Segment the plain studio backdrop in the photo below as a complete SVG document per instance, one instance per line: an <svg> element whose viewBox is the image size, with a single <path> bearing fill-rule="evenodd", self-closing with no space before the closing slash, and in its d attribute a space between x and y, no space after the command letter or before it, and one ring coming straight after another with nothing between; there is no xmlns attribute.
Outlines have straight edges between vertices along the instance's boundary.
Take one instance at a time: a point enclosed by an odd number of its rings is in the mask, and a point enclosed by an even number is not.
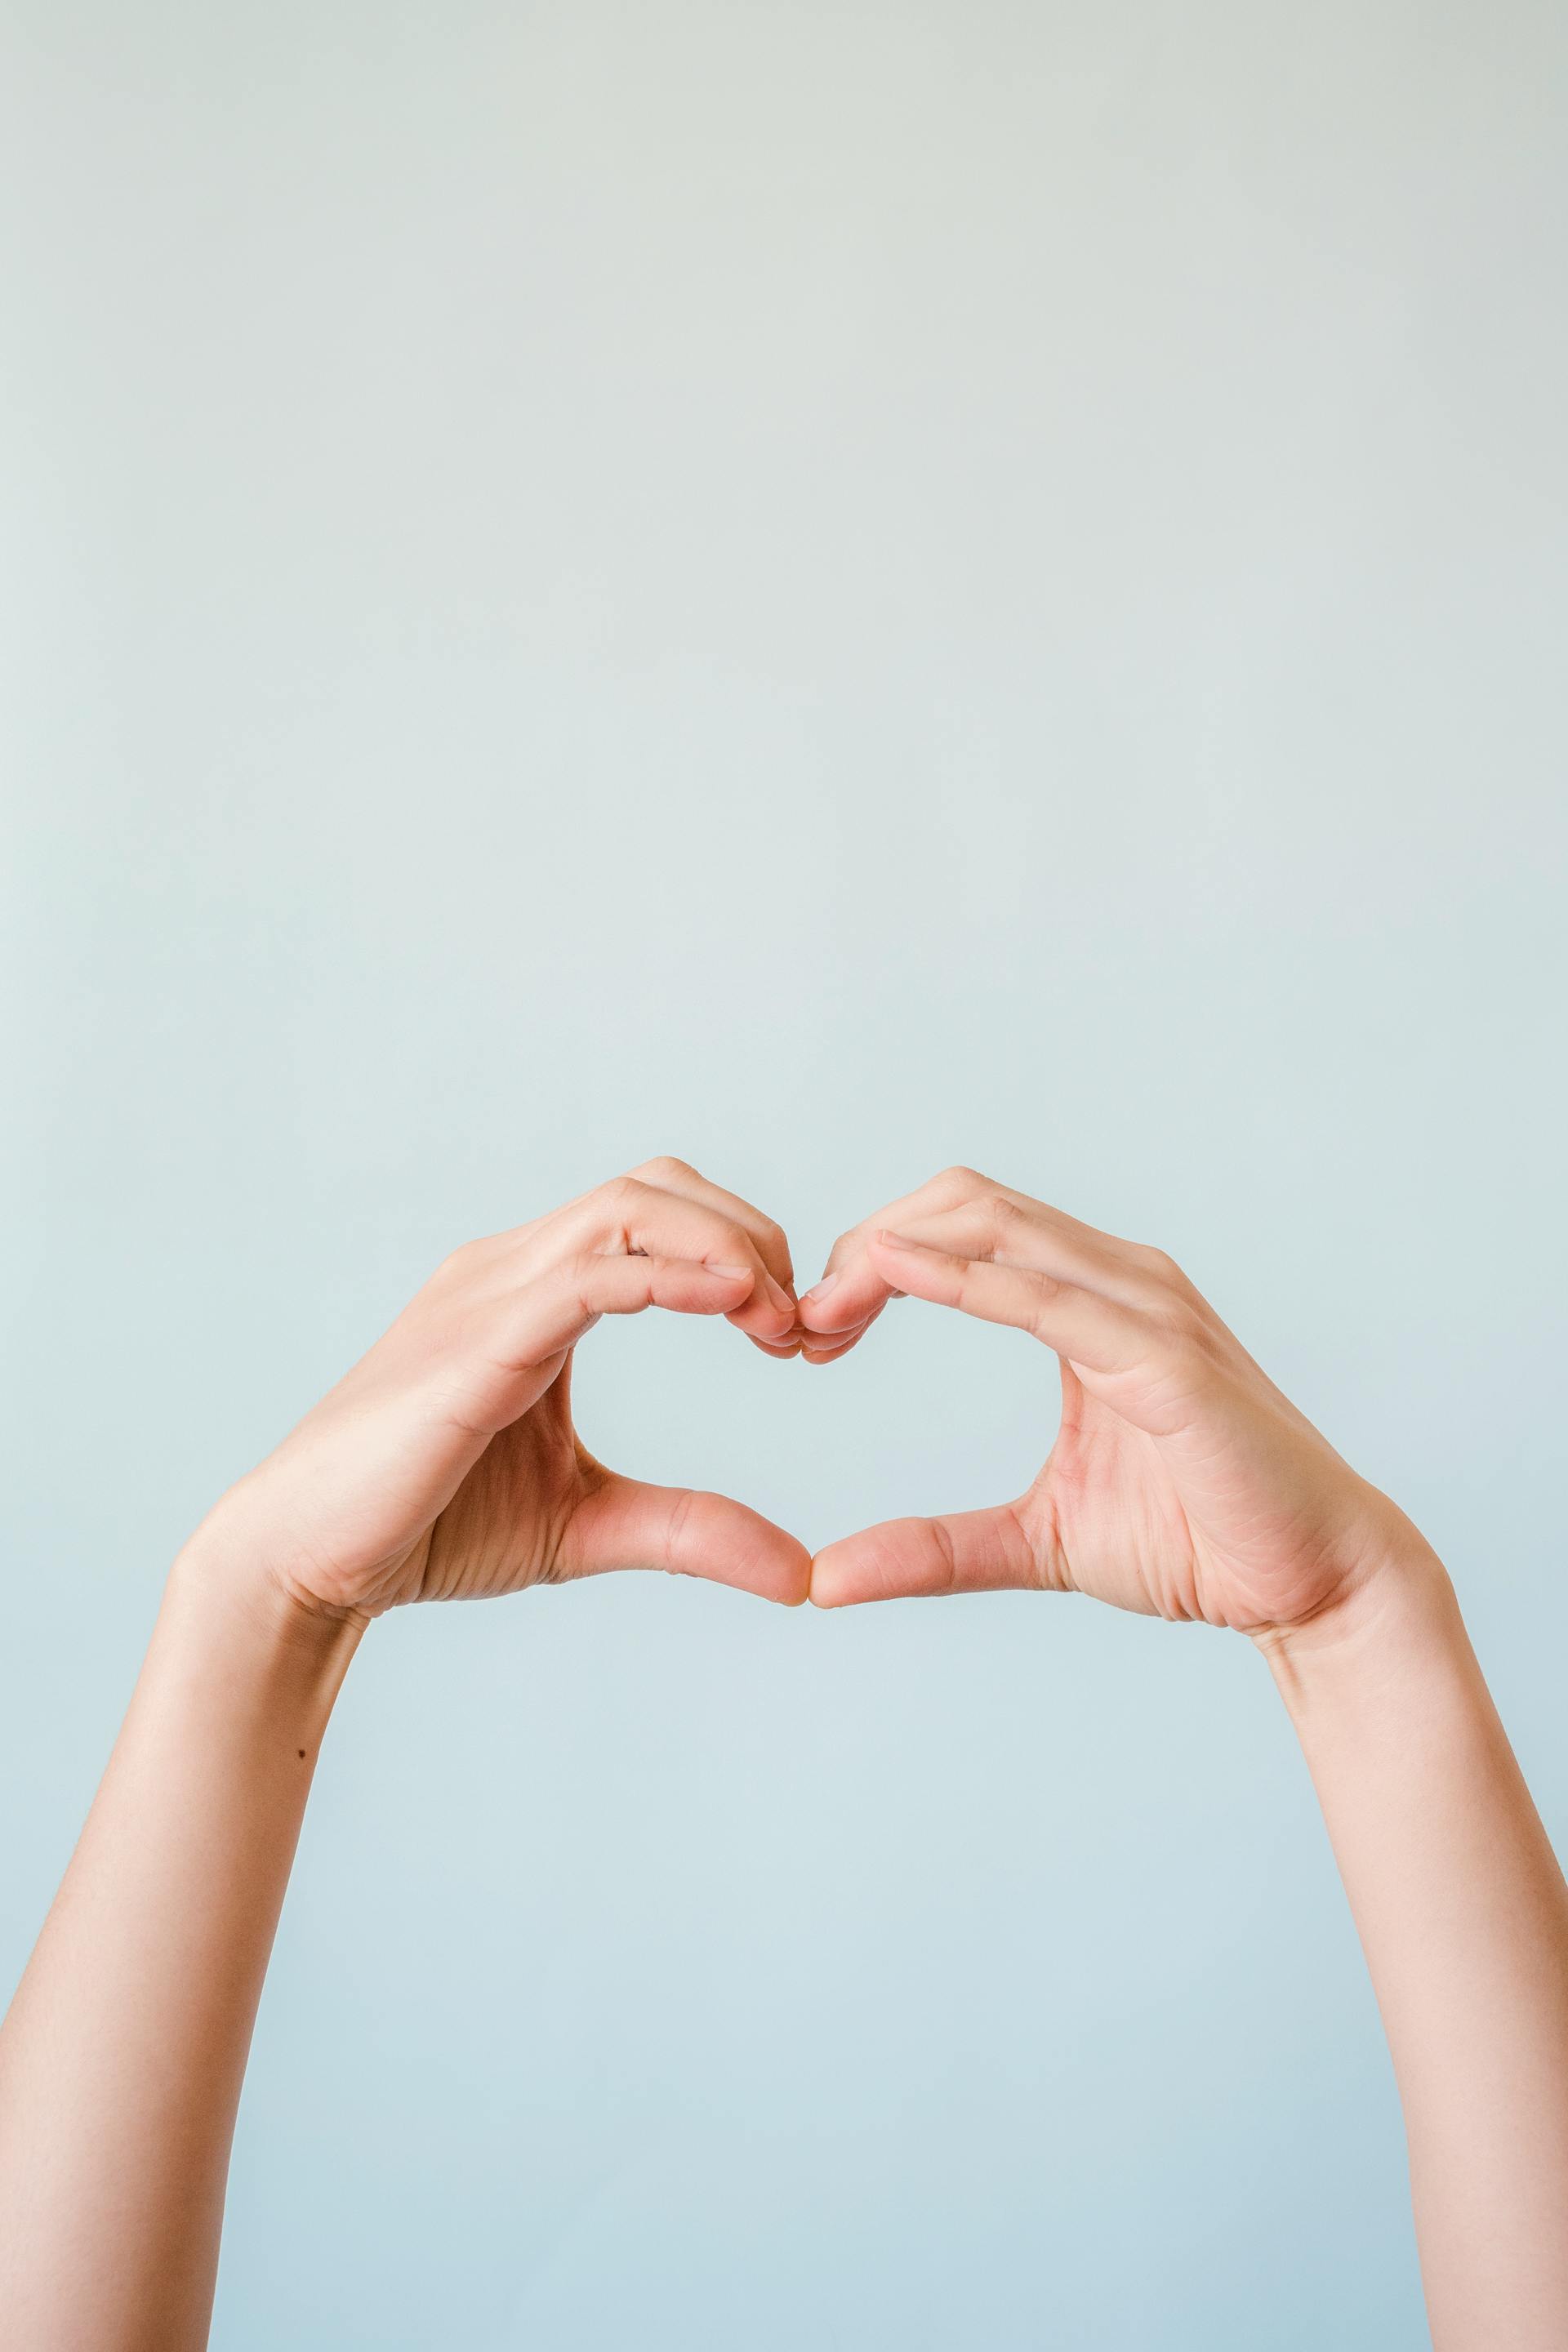
<svg viewBox="0 0 1568 2352"><path fill-rule="evenodd" d="M679 1152L784 1221L806 1281L838 1229L956 1159L1178 1255L1274 1375L1444 1551L1549 1827L1568 1835L1563 1705L1564 608L1568 19L1546 0L1491 5L976 5L6 4L4 77L4 457L6 1468L0 1969L19 1973L101 1769L174 1549L217 1494L294 1422L458 1240L518 1222L654 1151ZM1242 1640L1019 1594L821 1617L665 1578L626 1576L486 1605L406 1612L369 1634L325 1747L238 2123L215 2340L221 2352L746 2352L1415 2348L1425 2340L1391 2069L1306 1776L1263 1664ZM652 1317L595 1331L578 1365L584 1434L621 1467L733 1490L816 1544L870 1519L1018 1492L1055 1428L1055 1364L1024 1339L908 1305L831 1370L769 1363L724 1328Z"/></svg>

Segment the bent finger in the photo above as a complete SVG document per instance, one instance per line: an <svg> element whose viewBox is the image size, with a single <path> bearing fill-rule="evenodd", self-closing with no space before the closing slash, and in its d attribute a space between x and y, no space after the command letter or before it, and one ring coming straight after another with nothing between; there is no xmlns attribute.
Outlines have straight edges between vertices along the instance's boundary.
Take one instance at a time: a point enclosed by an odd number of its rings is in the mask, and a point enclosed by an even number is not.
<svg viewBox="0 0 1568 2352"><path fill-rule="evenodd" d="M757 1242L744 1225L705 1202L627 1177L616 1180L562 1213L531 1239L530 1260L542 1270L552 1258L570 1258L587 1248L611 1255L661 1256L732 1266L746 1265L754 1270L755 1283L731 1317L749 1335L779 1339L795 1327L795 1299L769 1271Z"/></svg>
<svg viewBox="0 0 1568 2352"><path fill-rule="evenodd" d="M833 1244L818 1279L800 1298L800 1321L803 1328L835 1339L845 1336L852 1345L887 1300L889 1291L865 1256L867 1234L881 1225L901 1229L964 1198L966 1189L983 1181L973 1171L950 1169L843 1233Z"/></svg>
<svg viewBox="0 0 1568 2352"><path fill-rule="evenodd" d="M889 1295L868 1244L878 1229L910 1234L967 1256L999 1255L1042 1269L1126 1305L1148 1308L1173 1293L1194 1301L1196 1295L1168 1255L1085 1223L1050 1204L964 1168L953 1168L839 1238L820 1281L804 1295L801 1307L802 1328L827 1335L847 1331L865 1321L868 1309Z"/></svg>
<svg viewBox="0 0 1568 2352"><path fill-rule="evenodd" d="M563 1264L498 1304L483 1339L507 1364L520 1368L542 1364L574 1347L603 1315L636 1314L654 1306L677 1313L704 1316L731 1315L756 1280L753 1267L714 1265L680 1258L590 1253Z"/></svg>
<svg viewBox="0 0 1568 2352"><path fill-rule="evenodd" d="M794 1268L788 1241L782 1226L753 1203L726 1189L679 1158L662 1156L643 1163L630 1172L635 1178L658 1189L700 1202L747 1231L771 1276L794 1296Z"/></svg>
<svg viewBox="0 0 1568 2352"><path fill-rule="evenodd" d="M891 1286L982 1319L1026 1330L1073 1362L1104 1373L1127 1370L1151 1352L1155 1336L1146 1318L1104 1297L1049 1273L1008 1263L972 1257L905 1236L879 1232L868 1238L868 1255Z"/></svg>

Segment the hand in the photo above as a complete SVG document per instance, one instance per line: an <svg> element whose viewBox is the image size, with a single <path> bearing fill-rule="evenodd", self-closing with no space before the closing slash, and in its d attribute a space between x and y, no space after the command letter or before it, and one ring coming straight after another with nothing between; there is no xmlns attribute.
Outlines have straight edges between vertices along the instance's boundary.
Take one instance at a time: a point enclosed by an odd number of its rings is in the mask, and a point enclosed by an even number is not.
<svg viewBox="0 0 1568 2352"><path fill-rule="evenodd" d="M807 1597L809 1558L800 1542L736 1500L639 1483L601 1466L575 1435L568 1393L572 1350L600 1317L649 1307L726 1318L771 1355L792 1356L799 1348L789 1252L778 1226L678 1160L657 1160L531 1224L458 1248L363 1359L270 1455L224 1498L204 1530L259 1564L289 1598L315 1612L367 1619L406 1601L490 1596L613 1569L649 1566L712 1579L792 1604Z"/></svg>
<svg viewBox="0 0 1568 2352"><path fill-rule="evenodd" d="M857 1343L890 1297L907 1294L1027 1331L1058 1354L1063 1395L1059 1432L1043 1470L1017 1503L946 1517L886 1522L828 1546L813 1563L811 1599L826 1607L897 1596L1016 1587L1081 1591L1129 1610L1271 1634L1320 1620L1363 1590L1385 1559L1426 1546L1396 1506L1356 1474L1259 1369L1184 1274L1163 1253L1110 1236L966 1169L954 1169L845 1234L833 1249L824 1277L799 1303L807 1360L827 1362Z"/></svg>

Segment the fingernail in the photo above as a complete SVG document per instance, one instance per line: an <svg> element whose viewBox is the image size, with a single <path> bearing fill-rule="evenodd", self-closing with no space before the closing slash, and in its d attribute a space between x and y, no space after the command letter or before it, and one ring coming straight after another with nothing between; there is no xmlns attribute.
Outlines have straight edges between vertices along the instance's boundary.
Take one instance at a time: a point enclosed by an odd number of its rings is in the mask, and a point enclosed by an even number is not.
<svg viewBox="0 0 1568 2352"><path fill-rule="evenodd" d="M802 1304L820 1300L831 1290L839 1279L837 1272L826 1275L802 1297Z"/></svg>
<svg viewBox="0 0 1568 2352"><path fill-rule="evenodd" d="M753 1279L754 1269L747 1266L732 1266L714 1264L707 1266L706 1270L715 1276L726 1279Z"/></svg>
<svg viewBox="0 0 1568 2352"><path fill-rule="evenodd" d="M769 1289L773 1304L783 1312L789 1314L793 1319L796 1309L796 1300L792 1293L772 1277L767 1277Z"/></svg>
<svg viewBox="0 0 1568 2352"><path fill-rule="evenodd" d="M905 1237L888 1231L878 1231L873 1237L876 1241L885 1246L896 1249L911 1249L919 1245Z"/></svg>

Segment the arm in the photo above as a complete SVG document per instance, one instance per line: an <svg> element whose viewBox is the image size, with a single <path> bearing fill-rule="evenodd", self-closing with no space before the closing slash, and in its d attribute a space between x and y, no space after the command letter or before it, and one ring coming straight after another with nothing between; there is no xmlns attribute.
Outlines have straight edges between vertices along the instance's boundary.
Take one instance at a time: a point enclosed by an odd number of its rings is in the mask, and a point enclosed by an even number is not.
<svg viewBox="0 0 1568 2352"><path fill-rule="evenodd" d="M1405 2119L1417 2239L1436 2352L1467 2352L1506 2343L1512 2352L1544 2352L1568 2342L1568 1891L1480 1673L1448 1579L1430 1553L1392 1560L1378 1586L1344 1616L1262 1643L1301 1742L1361 1937L1393 2055Z"/></svg>
<svg viewBox="0 0 1568 2352"><path fill-rule="evenodd" d="M197 1538L176 1562L135 1695L79 1844L0 2035L0 2313L16 2352L96 2352L107 2347L199 2347L206 2341L230 2143L251 2031L320 1742L362 1627L305 1612L224 1558L222 1541Z"/></svg>
<svg viewBox="0 0 1568 2352"><path fill-rule="evenodd" d="M1051 1456L1025 1496L995 1509L884 1524L829 1547L813 1564L813 1600L829 1606L889 1596L1012 1586L1086 1592L1129 1609L1244 1631L1266 1654L1300 1738L1350 1897L1387 2032L1405 2116L1418 2241L1436 2352L1558 2352L1568 2341L1568 1891L1490 1701L1444 1568L1402 1512L1354 1472L1273 1385L1168 1256L1104 1234L965 1170L952 1171L842 1237L800 1312L808 1359L826 1362L856 1344L891 1297L911 1295L1027 1331L1058 1354L1064 1402Z"/></svg>
<svg viewBox="0 0 1568 2352"><path fill-rule="evenodd" d="M771 1354L796 1352L789 1259L776 1227L679 1162L658 1162L532 1225L458 1250L363 1359L264 1464L226 1496L175 1562L142 1676L87 1827L0 2034L0 2340L16 2352L195 2352L206 2341L230 2145L250 2034L313 1768L337 1689L370 1620L401 1601L504 1593L535 1583L640 1564L717 1578L785 1602L805 1599L808 1561L799 1543L735 1501L624 1479L595 1461L576 1437L567 1390L572 1349L599 1316L660 1307L728 1318Z"/></svg>

